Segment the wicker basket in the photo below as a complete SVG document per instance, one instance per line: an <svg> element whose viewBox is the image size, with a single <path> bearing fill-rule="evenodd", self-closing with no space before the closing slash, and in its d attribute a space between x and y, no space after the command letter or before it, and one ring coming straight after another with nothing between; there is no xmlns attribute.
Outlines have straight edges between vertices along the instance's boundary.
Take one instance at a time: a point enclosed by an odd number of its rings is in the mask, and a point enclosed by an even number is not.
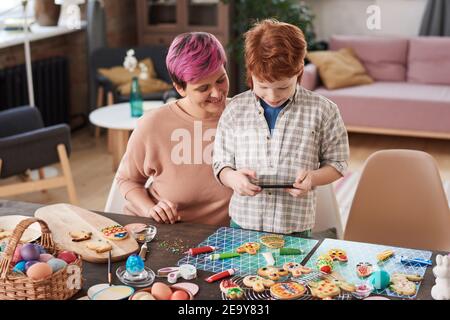
<svg viewBox="0 0 450 320"><path fill-rule="evenodd" d="M29 278L25 275L13 273L11 263L15 249L21 238L24 231L33 223L38 222L41 227L41 234L40 243L48 252L56 256L59 252L58 247L54 244L51 233L45 221L35 218L30 218L22 221L17 225L12 235L5 251L0 260L0 300L63 300L68 299L78 292L82 285L82 261L80 257L74 262L62 269L52 274L50 277L43 280L36 281ZM67 272L70 266L72 272ZM78 270L71 266L78 266Z"/></svg>

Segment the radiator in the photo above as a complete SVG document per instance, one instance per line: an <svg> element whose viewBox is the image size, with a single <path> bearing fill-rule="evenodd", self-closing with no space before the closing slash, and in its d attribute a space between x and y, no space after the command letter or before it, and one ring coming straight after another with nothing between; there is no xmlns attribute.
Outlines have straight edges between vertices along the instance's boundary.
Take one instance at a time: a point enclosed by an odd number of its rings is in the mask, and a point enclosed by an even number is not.
<svg viewBox="0 0 450 320"><path fill-rule="evenodd" d="M40 110L45 126L61 123L69 123L69 106L68 63L67 59L63 57L54 57L47 59L34 61L32 64L35 102L36 106ZM29 105L26 72L25 64L3 69L0 69L0 110L3 110L23 105Z"/></svg>

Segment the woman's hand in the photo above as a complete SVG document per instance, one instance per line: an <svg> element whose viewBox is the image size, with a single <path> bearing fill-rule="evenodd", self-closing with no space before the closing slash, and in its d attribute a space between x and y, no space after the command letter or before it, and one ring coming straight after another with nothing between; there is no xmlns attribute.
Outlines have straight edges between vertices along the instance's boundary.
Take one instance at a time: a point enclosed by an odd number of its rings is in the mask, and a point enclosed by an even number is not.
<svg viewBox="0 0 450 320"><path fill-rule="evenodd" d="M304 195L310 191L312 190L312 171L306 170L301 170L303 169L299 170L296 177L295 182L293 185L294 188L290 189L285 189L289 194L296 198Z"/></svg>
<svg viewBox="0 0 450 320"><path fill-rule="evenodd" d="M223 182L241 196L254 196L261 192L261 188L258 186L251 183L249 178L252 178L256 180L256 172L250 169L242 168L244 169L235 170L229 169L221 175Z"/></svg>
<svg viewBox="0 0 450 320"><path fill-rule="evenodd" d="M158 203L149 210L149 216L153 218L156 222L161 223L161 222L166 223L174 224L175 222L179 221L181 217L178 214L176 205L170 201L165 199L161 199Z"/></svg>

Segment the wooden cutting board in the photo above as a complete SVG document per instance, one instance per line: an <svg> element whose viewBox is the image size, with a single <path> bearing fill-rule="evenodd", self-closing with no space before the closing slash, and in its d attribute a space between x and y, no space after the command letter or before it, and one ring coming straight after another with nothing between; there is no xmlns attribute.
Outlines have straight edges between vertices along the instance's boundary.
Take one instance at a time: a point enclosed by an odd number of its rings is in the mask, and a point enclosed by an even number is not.
<svg viewBox="0 0 450 320"><path fill-rule="evenodd" d="M134 238L129 234L127 238L122 240L110 240L104 237L101 230L105 227L117 225L118 223L110 219L82 208L67 204L57 204L43 207L36 210L34 215L47 223L52 233L53 239L61 248L75 252L81 256L83 260L94 263L104 263L108 261L108 252L104 253L99 253L86 247L86 242L102 240L109 242L112 246L111 256L113 261L118 261L125 260L129 255L138 251L140 247ZM80 242L73 242L69 234L72 231L81 231L92 232L91 239Z"/></svg>

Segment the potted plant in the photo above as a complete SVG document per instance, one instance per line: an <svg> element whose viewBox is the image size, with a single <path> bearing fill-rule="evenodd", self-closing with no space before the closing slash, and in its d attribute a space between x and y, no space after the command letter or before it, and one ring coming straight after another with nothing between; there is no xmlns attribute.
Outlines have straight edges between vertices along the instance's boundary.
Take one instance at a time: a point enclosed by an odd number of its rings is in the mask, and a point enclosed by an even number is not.
<svg viewBox="0 0 450 320"><path fill-rule="evenodd" d="M280 21L293 24L301 28L304 33L308 46L308 50L312 50L315 45L315 35L313 29L313 22L314 16L308 5L302 1L294 0L256 0L252 1L244 0L220 0L226 4L232 4L233 8L232 23L232 37L229 44L229 49L232 55L235 59L236 83L237 91L241 92L246 90L245 78L244 53L244 43L243 34L252 27L255 22L269 18L274 18Z"/></svg>

